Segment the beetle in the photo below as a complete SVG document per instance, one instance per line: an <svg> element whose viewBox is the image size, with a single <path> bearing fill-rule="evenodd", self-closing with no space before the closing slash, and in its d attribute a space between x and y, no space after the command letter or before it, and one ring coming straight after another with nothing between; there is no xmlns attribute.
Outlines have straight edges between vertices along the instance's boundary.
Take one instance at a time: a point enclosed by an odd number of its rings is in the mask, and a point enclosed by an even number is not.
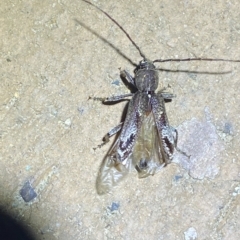
<svg viewBox="0 0 240 240"><path fill-rule="evenodd" d="M109 141L109 138L116 134L119 134L114 143L104 158L98 174L96 185L98 194L103 194L108 192L120 181L125 177L132 168L137 169L139 178L147 177L158 172L167 165L172 162L174 150L176 149L183 154L187 156L187 154L180 150L177 146L178 134L177 130L170 125L167 116L165 106L165 101L169 101L176 96L171 93L167 92L165 87L156 93L159 81L158 70L154 64L155 62L183 61L217 61L240 62L240 60L201 58L169 59L159 59L152 61L147 58L121 25L106 12L97 6L86 0L81 0L96 8L104 14L120 28L136 48L143 59L139 62L134 71L134 78L126 70L121 71L122 76L126 79L128 84L136 90L136 92L128 94L106 98L91 98L95 100L100 100L104 103L118 101L131 96L129 103L125 120L106 134L103 139L103 143L98 146L100 147Z"/></svg>

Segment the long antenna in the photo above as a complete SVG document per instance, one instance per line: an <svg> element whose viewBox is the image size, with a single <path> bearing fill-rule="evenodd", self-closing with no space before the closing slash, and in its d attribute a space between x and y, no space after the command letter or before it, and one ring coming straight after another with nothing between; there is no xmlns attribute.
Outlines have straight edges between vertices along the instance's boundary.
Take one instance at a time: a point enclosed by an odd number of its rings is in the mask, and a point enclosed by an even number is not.
<svg viewBox="0 0 240 240"><path fill-rule="evenodd" d="M223 59L219 59L205 58L187 58L185 59L159 59L152 61L155 62L172 62L176 61L174 62L187 61L219 61L234 62L240 62L240 60Z"/></svg>
<svg viewBox="0 0 240 240"><path fill-rule="evenodd" d="M138 46L132 39L129 35L118 22L114 19L106 12L97 6L90 2L86 0L81 0L91 5L103 13L117 25L125 34L135 47L136 47L140 54L143 59L146 60L146 58L144 54L142 52Z"/></svg>

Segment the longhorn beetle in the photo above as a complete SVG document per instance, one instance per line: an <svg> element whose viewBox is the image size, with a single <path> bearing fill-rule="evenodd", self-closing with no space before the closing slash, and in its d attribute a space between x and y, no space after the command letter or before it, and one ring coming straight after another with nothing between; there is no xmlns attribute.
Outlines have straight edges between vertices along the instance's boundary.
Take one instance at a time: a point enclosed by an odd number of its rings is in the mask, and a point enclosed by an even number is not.
<svg viewBox="0 0 240 240"><path fill-rule="evenodd" d="M240 60L201 58L171 59L159 59L152 61L147 58L121 25L106 12L90 2L86 0L81 0L96 8L104 14L120 28L136 48L143 59L139 62L134 71L135 76L133 78L127 71L120 71L124 76L130 85L138 90L134 93L106 98L92 98L96 100L100 100L104 103L118 101L131 96L129 103L125 120L107 133L103 139L103 143L99 147L108 142L110 137L120 132L118 137L108 152L104 159L100 168L96 184L98 193L103 194L109 192L113 186L125 177L132 167L135 167L138 172L139 178L143 178L156 173L162 168L171 162L173 158L173 153L175 149L179 150L177 146L178 133L176 129L170 126L168 120L165 108L165 101L170 100L175 97L172 93L165 92L165 87L156 93L159 79L157 70L154 63L158 62L181 61L217 61L240 62Z"/></svg>

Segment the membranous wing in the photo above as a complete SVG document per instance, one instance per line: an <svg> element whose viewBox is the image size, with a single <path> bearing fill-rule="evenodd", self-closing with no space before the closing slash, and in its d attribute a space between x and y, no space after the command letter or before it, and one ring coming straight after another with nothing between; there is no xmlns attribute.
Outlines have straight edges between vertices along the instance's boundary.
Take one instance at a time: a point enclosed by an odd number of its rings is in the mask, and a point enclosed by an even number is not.
<svg viewBox="0 0 240 240"><path fill-rule="evenodd" d="M138 172L139 178L143 178L156 173L163 167L166 166L162 156L160 140L157 128L154 117L152 111L145 115L138 137L133 150L132 159L133 164Z"/></svg>
<svg viewBox="0 0 240 240"><path fill-rule="evenodd" d="M138 133L141 127L143 119L145 113L149 107L149 101L146 101L146 95L139 92L136 92L129 103L128 109L124 123L119 136L114 144L110 150L105 157L100 168L96 184L98 193L103 194L109 192L113 186L115 186L119 182L125 177L132 167L132 156L133 148L138 137Z"/></svg>
<svg viewBox="0 0 240 240"><path fill-rule="evenodd" d="M131 163L129 162L128 161L126 165L121 164L117 159L117 154L118 140L120 139L117 139L113 146L107 154L103 161L98 174L96 185L97 190L98 194L104 194L110 191L112 188L114 186L120 181L128 174Z"/></svg>

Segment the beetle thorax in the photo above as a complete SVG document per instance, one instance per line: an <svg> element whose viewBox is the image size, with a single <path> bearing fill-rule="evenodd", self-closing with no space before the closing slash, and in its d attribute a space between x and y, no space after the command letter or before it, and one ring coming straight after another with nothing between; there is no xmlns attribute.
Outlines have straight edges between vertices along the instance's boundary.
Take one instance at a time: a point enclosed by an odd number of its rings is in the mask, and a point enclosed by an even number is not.
<svg viewBox="0 0 240 240"><path fill-rule="evenodd" d="M144 92L154 91L157 89L158 85L158 72L157 72L153 63L154 62L152 62L148 60L142 60L139 64L135 70L135 83L138 90Z"/></svg>

